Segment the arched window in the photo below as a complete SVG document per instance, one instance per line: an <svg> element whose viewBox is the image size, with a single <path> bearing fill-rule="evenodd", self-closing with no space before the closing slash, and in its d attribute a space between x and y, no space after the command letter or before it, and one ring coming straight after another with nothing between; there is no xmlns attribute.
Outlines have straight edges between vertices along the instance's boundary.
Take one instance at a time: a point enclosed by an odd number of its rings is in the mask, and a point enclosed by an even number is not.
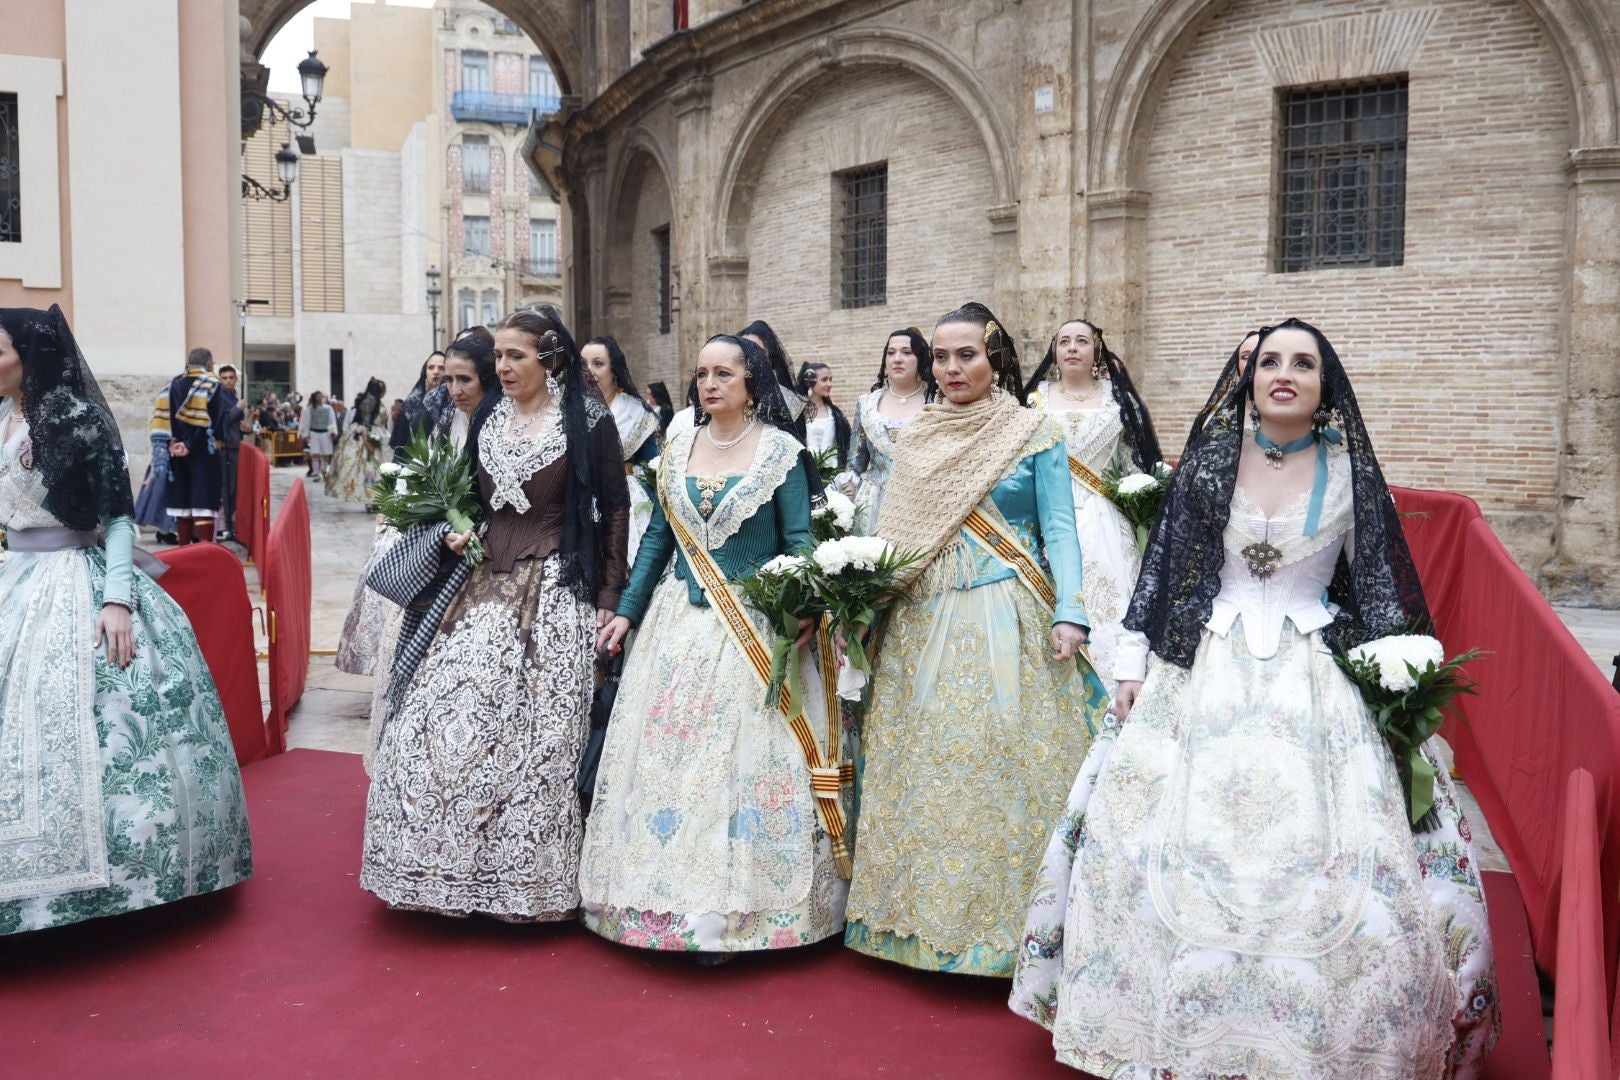
<svg viewBox="0 0 1620 1080"><path fill-rule="evenodd" d="M458 307L460 314L459 329L464 330L477 325L477 306L474 292L470 289L463 289L458 292Z"/></svg>
<svg viewBox="0 0 1620 1080"><path fill-rule="evenodd" d="M494 289L485 289L482 294L482 309L483 321L485 325L492 326L500 320L500 293Z"/></svg>

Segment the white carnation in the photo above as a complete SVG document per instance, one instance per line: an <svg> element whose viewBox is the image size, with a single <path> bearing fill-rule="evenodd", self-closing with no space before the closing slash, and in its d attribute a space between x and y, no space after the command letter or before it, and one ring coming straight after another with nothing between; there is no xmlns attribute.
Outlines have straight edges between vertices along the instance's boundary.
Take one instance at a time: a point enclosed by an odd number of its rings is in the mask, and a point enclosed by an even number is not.
<svg viewBox="0 0 1620 1080"><path fill-rule="evenodd" d="M404 495L409 493L409 486L407 481L404 477L400 477L395 484L395 491L397 494Z"/></svg>
<svg viewBox="0 0 1620 1080"><path fill-rule="evenodd" d="M383 476L394 476L404 471L399 464L392 462L381 464L379 471Z"/></svg>
<svg viewBox="0 0 1620 1080"><path fill-rule="evenodd" d="M1153 476L1141 473L1134 473L1121 478L1118 484L1118 493L1123 496L1133 495L1150 490L1158 486L1160 481Z"/></svg>
<svg viewBox="0 0 1620 1080"><path fill-rule="evenodd" d="M766 562L760 569L760 573L777 575L784 574L795 574L803 570L807 564L804 558L792 555L780 555Z"/></svg>
<svg viewBox="0 0 1620 1080"><path fill-rule="evenodd" d="M851 567L863 571L875 570L879 561L891 550L891 544L879 537L850 536L839 539L825 541L818 545L813 554L814 561L825 574L836 575Z"/></svg>
<svg viewBox="0 0 1620 1080"><path fill-rule="evenodd" d="M1415 681L1408 669L1408 665L1420 672L1424 672L1431 663L1437 666L1444 662L1444 651L1440 641L1425 635L1395 635L1378 639L1352 649L1349 656L1353 660L1374 663L1378 667L1380 684L1390 692L1400 693L1415 687Z"/></svg>
<svg viewBox="0 0 1620 1080"><path fill-rule="evenodd" d="M661 465L661 454L660 456L656 456L647 463L648 468L655 473L658 471Z"/></svg>
<svg viewBox="0 0 1620 1080"><path fill-rule="evenodd" d="M825 540L817 546L812 554L815 563L824 574L834 575L841 573L849 564L849 558L843 547L844 540Z"/></svg>
<svg viewBox="0 0 1620 1080"><path fill-rule="evenodd" d="M825 503L816 509L815 517L832 517L837 528L844 532L852 529L854 524L855 506L852 500L835 489L829 488L824 495Z"/></svg>

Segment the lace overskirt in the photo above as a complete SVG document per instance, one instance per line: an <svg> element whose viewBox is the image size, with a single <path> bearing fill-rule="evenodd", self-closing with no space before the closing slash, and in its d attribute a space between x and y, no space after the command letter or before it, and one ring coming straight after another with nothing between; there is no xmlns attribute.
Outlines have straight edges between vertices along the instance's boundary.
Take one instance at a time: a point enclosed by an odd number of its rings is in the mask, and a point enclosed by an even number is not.
<svg viewBox="0 0 1620 1080"><path fill-rule="evenodd" d="M511 573L494 573L485 562L476 569L382 731L372 762L360 884L392 905L459 915L484 913L518 922L569 919L578 907L578 865L583 826L575 785L587 727L593 675L594 611L558 582L558 557L520 561Z"/></svg>
<svg viewBox="0 0 1620 1080"><path fill-rule="evenodd" d="M1059 1061L1100 1076L1209 1075L1394 1078L1472 1075L1495 1041L1499 1013L1484 898L1468 828L1443 770L1438 781L1439 830L1412 834L1392 761L1355 689L1335 666L1319 636L1290 632L1275 658L1256 660L1236 628L1226 639L1207 632L1191 671L1157 661L1122 732L1105 731L1075 781L1064 817L1048 843L1027 924L1011 1001L1013 1010L1050 1028Z"/></svg>

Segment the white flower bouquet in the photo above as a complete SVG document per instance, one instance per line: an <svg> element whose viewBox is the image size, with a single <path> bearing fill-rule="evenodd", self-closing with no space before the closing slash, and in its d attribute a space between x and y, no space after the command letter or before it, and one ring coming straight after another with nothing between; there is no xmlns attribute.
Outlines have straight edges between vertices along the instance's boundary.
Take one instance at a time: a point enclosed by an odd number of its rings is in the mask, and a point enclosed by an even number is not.
<svg viewBox="0 0 1620 1080"><path fill-rule="evenodd" d="M658 471L661 465L661 455L648 461L634 466L634 475L646 492L656 501L657 495Z"/></svg>
<svg viewBox="0 0 1620 1080"><path fill-rule="evenodd" d="M1109 498L1133 527L1139 549L1145 551L1149 533L1159 514L1167 494L1173 469L1162 461L1155 464L1150 473L1134 473L1122 475L1117 467L1110 466L1102 475L1103 485Z"/></svg>
<svg viewBox="0 0 1620 1080"><path fill-rule="evenodd" d="M472 529L480 508L470 458L447 440L433 441L419 431L409 444L398 452L395 460L381 465L378 481L370 487L371 498L378 512L389 525L402 532L415 525L446 521L456 533L465 533ZM482 560L484 553L479 537L475 533L466 544L465 556L473 566Z"/></svg>
<svg viewBox="0 0 1620 1080"><path fill-rule="evenodd" d="M777 634L772 649L772 663L765 701L768 707L776 704L785 681L795 702L804 702L798 663L789 663L797 654L796 645L802 619L819 617L825 608L811 580L809 559L796 555L780 555L765 563L754 575L741 580L740 588L747 603L766 617Z"/></svg>
<svg viewBox="0 0 1620 1080"><path fill-rule="evenodd" d="M879 609L897 600L904 592L899 572L920 561L924 555L918 552L900 552L881 537L847 536L819 542L810 553L807 575L836 629L845 636L845 654L852 668L869 676L871 668L862 639L876 621Z"/></svg>
<svg viewBox="0 0 1620 1080"><path fill-rule="evenodd" d="M860 514L853 501L835 488L828 487L823 495L824 501L813 509L811 526L812 540L817 543L838 539L851 535L857 528Z"/></svg>
<svg viewBox="0 0 1620 1080"><path fill-rule="evenodd" d="M1423 755L1420 747L1442 727L1445 711L1458 694L1476 694L1476 684L1464 676L1462 666L1482 654L1473 649L1446 661L1442 643L1427 635L1405 634L1383 637L1351 649L1347 655L1335 655L1335 661L1359 689L1370 710L1378 730L1390 746L1406 797L1409 820L1414 829L1432 828L1435 768Z"/></svg>

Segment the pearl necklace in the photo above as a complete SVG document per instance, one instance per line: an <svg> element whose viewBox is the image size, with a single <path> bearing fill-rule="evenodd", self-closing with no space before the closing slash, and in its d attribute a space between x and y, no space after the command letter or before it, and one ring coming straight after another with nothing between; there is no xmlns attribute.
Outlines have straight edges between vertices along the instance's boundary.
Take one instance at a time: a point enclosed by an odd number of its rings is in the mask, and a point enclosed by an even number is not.
<svg viewBox="0 0 1620 1080"><path fill-rule="evenodd" d="M884 389L886 393L899 403L907 403L919 393L923 390L926 384L919 382L919 385L910 394L902 394L893 388L892 384L887 384Z"/></svg>
<svg viewBox="0 0 1620 1080"><path fill-rule="evenodd" d="M727 450L737 445L747 437L757 425L757 418L750 420L736 437L727 441L722 441L715 436L712 422L704 427L708 438L713 447L718 450Z"/></svg>

